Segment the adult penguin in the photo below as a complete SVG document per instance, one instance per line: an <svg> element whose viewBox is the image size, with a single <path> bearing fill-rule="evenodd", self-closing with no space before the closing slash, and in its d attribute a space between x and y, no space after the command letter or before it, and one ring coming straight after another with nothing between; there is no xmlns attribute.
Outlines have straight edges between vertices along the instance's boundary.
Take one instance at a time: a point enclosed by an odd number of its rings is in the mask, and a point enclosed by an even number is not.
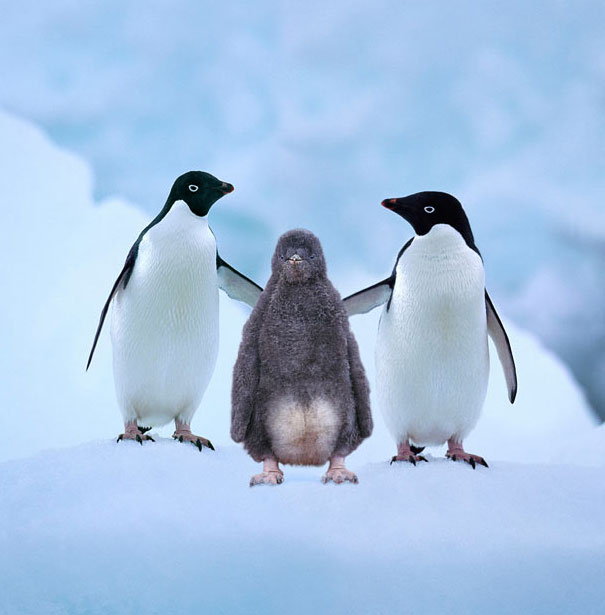
<svg viewBox="0 0 605 615"><path fill-rule="evenodd" d="M191 433L190 424L213 373L218 351L219 287L233 298L254 306L262 289L229 265L218 255L215 238L208 224L208 214L214 202L233 191L234 187L205 172L190 171L177 178L161 211L141 233L132 248L103 308L87 365L88 370L108 309L112 305L111 329L114 379L117 397L124 421L124 433L119 435L118 440L130 439L142 443L153 438L145 433L149 427L175 422L174 438L182 442L191 442L201 451L203 446L213 449L211 441Z"/></svg>
<svg viewBox="0 0 605 615"><path fill-rule="evenodd" d="M462 442L477 423L485 400L489 375L488 332L495 343L505 374L510 402L514 402L517 390L516 370L508 337L485 288L485 277L482 258L476 246L470 224L461 204L454 196L442 192L420 192L406 197L386 199L381 204L411 223L416 235L400 249L391 277L344 299L349 315L367 312L384 303L376 346L376 381L377 393L386 424L397 444L397 454L391 461L427 461L411 443L422 446L448 444L447 457L455 461L465 461L475 468L477 463L488 467L483 457L465 452Z"/></svg>
<svg viewBox="0 0 605 615"><path fill-rule="evenodd" d="M322 482L357 482L357 476L345 467L345 459L372 431L368 383L341 298L327 277L325 260L319 240L309 231L297 229L281 235L272 259L272 274L244 329L238 357L233 372L231 435L236 442L242 442L253 459L264 463L263 472L252 477L250 484L280 484L284 478L278 463L319 466L331 462Z"/></svg>

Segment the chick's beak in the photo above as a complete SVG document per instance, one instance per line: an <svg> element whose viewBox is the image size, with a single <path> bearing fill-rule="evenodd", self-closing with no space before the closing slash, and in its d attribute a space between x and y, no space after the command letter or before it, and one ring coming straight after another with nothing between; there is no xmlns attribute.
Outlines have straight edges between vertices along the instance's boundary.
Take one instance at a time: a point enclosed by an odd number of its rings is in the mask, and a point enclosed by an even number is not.
<svg viewBox="0 0 605 615"><path fill-rule="evenodd" d="M295 254L288 258L288 260L291 264L295 264L302 261L302 258L297 254Z"/></svg>

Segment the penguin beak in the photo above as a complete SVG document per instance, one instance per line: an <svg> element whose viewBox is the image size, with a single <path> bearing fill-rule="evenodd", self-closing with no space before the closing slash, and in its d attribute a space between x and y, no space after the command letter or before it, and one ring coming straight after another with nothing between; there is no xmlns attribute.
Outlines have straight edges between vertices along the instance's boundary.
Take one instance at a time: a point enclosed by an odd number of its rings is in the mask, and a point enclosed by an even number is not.
<svg viewBox="0 0 605 615"><path fill-rule="evenodd" d="M228 183L224 182L220 186L219 190L224 194L228 194L234 191L234 186Z"/></svg>
<svg viewBox="0 0 605 615"><path fill-rule="evenodd" d="M396 198L389 198L391 199L386 199L382 201L381 205L386 208L392 210L394 209L397 204L398 199Z"/></svg>
<svg viewBox="0 0 605 615"><path fill-rule="evenodd" d="M288 260L291 264L295 264L302 261L302 258L297 254L295 254L288 258Z"/></svg>

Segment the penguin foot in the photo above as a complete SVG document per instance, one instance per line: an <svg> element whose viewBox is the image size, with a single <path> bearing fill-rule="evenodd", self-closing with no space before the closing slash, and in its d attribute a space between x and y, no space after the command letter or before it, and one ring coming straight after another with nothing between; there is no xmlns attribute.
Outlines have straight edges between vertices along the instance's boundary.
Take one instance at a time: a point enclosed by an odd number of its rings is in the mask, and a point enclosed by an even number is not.
<svg viewBox="0 0 605 615"><path fill-rule="evenodd" d="M447 458L453 461L463 461L469 464L475 470L477 465L481 465L487 468L489 467L485 459L477 455L466 453L461 446L454 447L450 446L446 454Z"/></svg>
<svg viewBox="0 0 605 615"><path fill-rule="evenodd" d="M178 430L174 432L172 438L181 442L190 442L197 447L200 452L202 451L202 447L206 447L211 450L215 450L215 449L210 440L193 434L189 431L182 431Z"/></svg>
<svg viewBox="0 0 605 615"><path fill-rule="evenodd" d="M330 468L322 478L322 483L326 484L330 482L333 482L337 484L341 484L345 482L350 482L354 484L358 484L358 478L355 473L343 467L344 468Z"/></svg>
<svg viewBox="0 0 605 615"><path fill-rule="evenodd" d="M141 433L138 430L135 432L127 430L126 432L119 435L116 441L117 442L124 440L134 440L142 445L144 441L148 440L154 442L156 442L152 436Z"/></svg>
<svg viewBox="0 0 605 615"><path fill-rule="evenodd" d="M417 462L421 461L428 462L428 461L424 456L415 454L411 452L403 455L396 455L392 457L390 461L390 465L396 462L408 462L416 466Z"/></svg>
<svg viewBox="0 0 605 615"><path fill-rule="evenodd" d="M250 480L250 487L257 485L263 484L272 485L277 485L282 484L284 480L284 476L282 470L269 470L263 472L259 474L253 475Z"/></svg>

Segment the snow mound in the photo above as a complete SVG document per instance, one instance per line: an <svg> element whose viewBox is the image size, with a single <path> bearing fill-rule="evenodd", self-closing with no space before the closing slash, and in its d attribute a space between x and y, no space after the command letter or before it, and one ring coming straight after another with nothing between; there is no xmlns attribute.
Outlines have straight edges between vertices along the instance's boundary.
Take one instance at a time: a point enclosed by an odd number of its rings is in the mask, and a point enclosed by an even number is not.
<svg viewBox="0 0 605 615"><path fill-rule="evenodd" d="M321 485L319 468L285 468L285 484L275 488L246 486L257 466L236 446L199 453L193 446L162 439L155 443L96 442L0 464L0 579L0 613L269 613L429 613L598 613L605 597L602 580L605 573L605 486L602 469L496 463L488 470L436 459L417 467L380 463L352 466L360 478L360 485Z"/></svg>

